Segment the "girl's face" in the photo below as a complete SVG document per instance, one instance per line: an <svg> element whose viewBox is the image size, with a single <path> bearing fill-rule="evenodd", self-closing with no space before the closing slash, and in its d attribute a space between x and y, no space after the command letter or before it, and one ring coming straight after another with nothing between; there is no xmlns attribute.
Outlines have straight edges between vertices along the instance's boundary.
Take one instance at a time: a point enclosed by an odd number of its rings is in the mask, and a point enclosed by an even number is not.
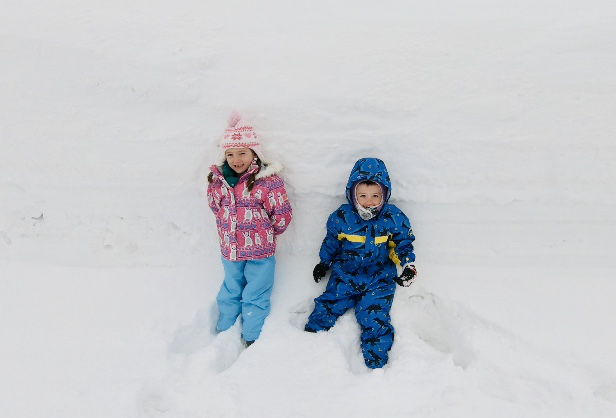
<svg viewBox="0 0 616 418"><path fill-rule="evenodd" d="M237 174L241 174L245 172L250 166L255 155L253 151L249 148L230 148L225 151L226 160L229 165Z"/></svg>
<svg viewBox="0 0 616 418"><path fill-rule="evenodd" d="M357 201L362 207L366 208L371 207L375 207L379 206L382 200L382 194L381 187L375 184L369 185L361 183L356 188L356 197Z"/></svg>

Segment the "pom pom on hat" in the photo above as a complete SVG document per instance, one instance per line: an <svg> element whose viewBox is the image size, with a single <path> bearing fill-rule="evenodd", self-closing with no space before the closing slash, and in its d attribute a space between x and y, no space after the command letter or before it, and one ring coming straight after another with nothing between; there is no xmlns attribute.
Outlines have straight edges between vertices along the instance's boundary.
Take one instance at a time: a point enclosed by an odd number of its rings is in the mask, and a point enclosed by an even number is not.
<svg viewBox="0 0 616 418"><path fill-rule="evenodd" d="M228 119L228 128L235 128L238 123L241 119L241 115L237 110L233 110L230 115Z"/></svg>
<svg viewBox="0 0 616 418"><path fill-rule="evenodd" d="M253 128L243 122L241 114L237 111L233 110L230 115L227 122L227 127L224 132L220 146L221 152L219 164L224 164L225 160L225 150L232 148L248 148L254 151L262 162L265 162L263 156L261 149L261 145Z"/></svg>

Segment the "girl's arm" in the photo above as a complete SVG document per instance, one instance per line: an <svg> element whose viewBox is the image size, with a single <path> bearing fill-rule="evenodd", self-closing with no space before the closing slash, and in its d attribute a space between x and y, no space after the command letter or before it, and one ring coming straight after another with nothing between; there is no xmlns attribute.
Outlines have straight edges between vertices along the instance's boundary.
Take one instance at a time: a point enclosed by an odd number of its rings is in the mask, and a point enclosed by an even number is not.
<svg viewBox="0 0 616 418"><path fill-rule="evenodd" d="M222 195L220 185L220 181L216 179L212 179L214 180L208 184L207 192L208 204L213 212L216 216L221 208Z"/></svg>
<svg viewBox="0 0 616 418"><path fill-rule="evenodd" d="M292 209L282 180L276 176L277 178L272 180L268 188L268 193L263 199L263 205L272 223L275 236L276 235L280 235L285 231L292 219Z"/></svg>

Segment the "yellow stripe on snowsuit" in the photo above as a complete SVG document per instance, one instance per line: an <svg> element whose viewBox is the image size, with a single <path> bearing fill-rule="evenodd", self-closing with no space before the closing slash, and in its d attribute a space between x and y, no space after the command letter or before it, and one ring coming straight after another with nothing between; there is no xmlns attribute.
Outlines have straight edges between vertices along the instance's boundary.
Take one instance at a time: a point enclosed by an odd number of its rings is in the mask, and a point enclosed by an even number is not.
<svg viewBox="0 0 616 418"><path fill-rule="evenodd" d="M345 239L351 242L364 243L366 242L366 237L364 236L356 235L352 235L342 233L338 234L338 240L343 240Z"/></svg>
<svg viewBox="0 0 616 418"><path fill-rule="evenodd" d="M345 239L351 242L362 243L366 243L366 237L359 235L354 235L342 233L339 233L337 238L340 240L344 240ZM400 266L401 263L395 251L396 244L392 240L388 244L390 249L389 253L389 257L396 265ZM391 235L375 237L375 244L380 244L384 243L388 241Z"/></svg>
<svg viewBox="0 0 616 418"><path fill-rule="evenodd" d="M401 266L401 262L397 255L395 251L396 244L392 241L391 240L388 244L388 245L390 248L389 254L389 258L398 266Z"/></svg>
<svg viewBox="0 0 616 418"><path fill-rule="evenodd" d="M381 244L387 242L390 236L389 235L387 236L383 236L375 237L375 244Z"/></svg>

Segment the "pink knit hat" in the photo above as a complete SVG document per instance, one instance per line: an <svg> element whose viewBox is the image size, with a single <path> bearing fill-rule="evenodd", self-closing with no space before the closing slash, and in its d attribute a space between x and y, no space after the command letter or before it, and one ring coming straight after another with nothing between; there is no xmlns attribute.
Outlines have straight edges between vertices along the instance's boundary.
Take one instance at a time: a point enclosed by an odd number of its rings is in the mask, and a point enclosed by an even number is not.
<svg viewBox="0 0 616 418"><path fill-rule="evenodd" d="M228 120L228 125L224 132L221 144L220 143L221 153L219 164L223 164L226 160L225 155L226 150L232 148L249 148L254 151L262 162L264 162L261 146L253 127L244 123L240 114L236 111L232 111Z"/></svg>

